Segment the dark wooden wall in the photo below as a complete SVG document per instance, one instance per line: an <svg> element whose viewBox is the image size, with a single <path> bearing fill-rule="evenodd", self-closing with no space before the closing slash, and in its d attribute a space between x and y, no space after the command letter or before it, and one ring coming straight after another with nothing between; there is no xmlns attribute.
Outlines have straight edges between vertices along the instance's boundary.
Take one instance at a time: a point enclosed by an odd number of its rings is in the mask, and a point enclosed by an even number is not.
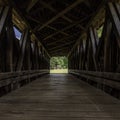
<svg viewBox="0 0 120 120"><path fill-rule="evenodd" d="M98 36L98 32L97 28L91 25L86 32L86 37L82 37L77 43L72 51L69 55L69 73L79 76L91 84L101 89L118 98L120 98L120 51L120 6L118 3L114 3L110 2L106 5L105 10L106 14L105 17L105 21L103 25L102 36L100 37Z"/></svg>
<svg viewBox="0 0 120 120"><path fill-rule="evenodd" d="M46 52L43 46L38 44L37 40L32 41L31 32L31 31L27 26L22 32L22 36L20 40L18 40L15 36L15 34L13 28L12 12L12 8L7 6L1 6L0 9L0 95L2 95L14 89L16 89L21 86L28 83L34 79L42 75L42 74L46 74L49 73L49 64L50 58L48 54Z"/></svg>

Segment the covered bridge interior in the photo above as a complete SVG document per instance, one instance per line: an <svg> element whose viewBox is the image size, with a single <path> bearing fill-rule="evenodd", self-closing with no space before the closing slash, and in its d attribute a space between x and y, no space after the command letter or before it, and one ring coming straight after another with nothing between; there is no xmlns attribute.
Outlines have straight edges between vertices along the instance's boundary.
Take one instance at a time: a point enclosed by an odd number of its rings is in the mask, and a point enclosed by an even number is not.
<svg viewBox="0 0 120 120"><path fill-rule="evenodd" d="M79 120L119 120L120 102L119 103L120 95L120 0L0 0L0 97L0 105L2 106L0 109L0 120L62 120ZM68 59L68 63L69 75L49 75L50 67L50 58L55 56L66 56ZM16 37L14 29L15 28L21 33L21 37ZM17 105L16 109L14 109L13 105ZM37 101L37 105L32 103ZM31 105L31 109L26 105ZM55 89L49 93L51 89ZM49 100L45 102L46 98ZM19 105L22 105L21 109ZM79 109L76 109L77 105ZM84 93L84 95L80 94Z"/></svg>

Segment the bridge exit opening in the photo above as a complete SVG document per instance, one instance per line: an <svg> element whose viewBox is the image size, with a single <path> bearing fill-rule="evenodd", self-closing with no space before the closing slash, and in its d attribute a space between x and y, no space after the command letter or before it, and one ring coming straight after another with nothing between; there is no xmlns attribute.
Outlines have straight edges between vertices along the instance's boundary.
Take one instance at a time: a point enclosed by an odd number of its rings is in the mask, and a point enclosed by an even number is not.
<svg viewBox="0 0 120 120"><path fill-rule="evenodd" d="M64 56L60 57L62 56L58 57L52 57L50 60L50 73L68 73L68 58Z"/></svg>

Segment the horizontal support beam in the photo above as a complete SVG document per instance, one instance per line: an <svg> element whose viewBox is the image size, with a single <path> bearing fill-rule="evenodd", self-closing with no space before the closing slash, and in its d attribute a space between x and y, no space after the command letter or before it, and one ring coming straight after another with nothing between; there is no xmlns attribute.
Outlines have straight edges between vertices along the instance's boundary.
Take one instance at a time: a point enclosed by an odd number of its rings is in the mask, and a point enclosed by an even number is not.
<svg viewBox="0 0 120 120"><path fill-rule="evenodd" d="M59 32L64 35L68 36L69 34L62 31L60 31L53 27L49 25L47 27L54 30Z"/></svg>
<svg viewBox="0 0 120 120"><path fill-rule="evenodd" d="M65 49L65 51L69 49L69 47L63 47L65 48L60 48L50 52L51 53L56 53L62 51L64 51Z"/></svg>
<svg viewBox="0 0 120 120"><path fill-rule="evenodd" d="M30 2L28 6L26 11L29 12L36 4L39 0L30 0Z"/></svg>
<svg viewBox="0 0 120 120"><path fill-rule="evenodd" d="M76 1L65 9L61 12L56 15L56 16L49 20L44 24L42 26L38 26L37 29L39 31L54 21L58 18L62 16L69 11L82 2L84 0L76 0Z"/></svg>
<svg viewBox="0 0 120 120"><path fill-rule="evenodd" d="M72 41L70 42L64 43L61 45L54 47L53 47L50 49L48 50L51 51L59 48L64 49L60 47L63 47L74 43L74 41Z"/></svg>
<svg viewBox="0 0 120 120"><path fill-rule="evenodd" d="M59 31L56 32L44 38L43 40L46 40L58 34L59 33L63 32L75 26L79 26L79 25L83 28L80 24L85 20L92 16L93 14L90 15L80 20L73 23ZM33 30L36 31L36 28ZM83 29L82 28L82 30L83 30Z"/></svg>
<svg viewBox="0 0 120 120"><path fill-rule="evenodd" d="M40 2L42 5L55 13L59 12L50 5L46 3L41 0ZM64 15L63 14L62 18L67 21L71 23L74 22L72 20Z"/></svg>
<svg viewBox="0 0 120 120"><path fill-rule="evenodd" d="M56 41L51 41L47 42L47 46L49 46L57 44L60 42L64 43L63 44L67 42L67 43L70 42L69 38L70 40L73 36L75 41L75 36L76 38L79 34L80 33L75 34L77 33L74 34L69 36L62 39L54 40Z"/></svg>
<svg viewBox="0 0 120 120"><path fill-rule="evenodd" d="M104 72L88 71L76 70L69 70L69 72L75 75L80 76L84 78L90 79L92 81L96 82L100 84L104 84L109 86L120 90L120 73L116 73Z"/></svg>
<svg viewBox="0 0 120 120"><path fill-rule="evenodd" d="M32 70L34 71L29 71L15 72L1 73L0 74L0 87L10 85L8 84L18 83L16 82L20 83L19 82L30 78L37 77L37 76L49 73L49 70Z"/></svg>

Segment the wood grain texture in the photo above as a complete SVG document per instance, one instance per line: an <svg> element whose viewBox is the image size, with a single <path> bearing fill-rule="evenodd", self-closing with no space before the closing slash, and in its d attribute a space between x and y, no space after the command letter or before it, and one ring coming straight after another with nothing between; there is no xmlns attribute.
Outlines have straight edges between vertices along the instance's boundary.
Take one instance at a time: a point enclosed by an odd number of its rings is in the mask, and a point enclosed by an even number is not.
<svg viewBox="0 0 120 120"><path fill-rule="evenodd" d="M120 101L93 87L84 82L79 80L71 75L59 74L54 74L50 75L47 75L38 79L34 81L28 85L21 88L7 95L0 98L0 120L119 120L120 118L120 113L119 115L120 107Z"/></svg>

